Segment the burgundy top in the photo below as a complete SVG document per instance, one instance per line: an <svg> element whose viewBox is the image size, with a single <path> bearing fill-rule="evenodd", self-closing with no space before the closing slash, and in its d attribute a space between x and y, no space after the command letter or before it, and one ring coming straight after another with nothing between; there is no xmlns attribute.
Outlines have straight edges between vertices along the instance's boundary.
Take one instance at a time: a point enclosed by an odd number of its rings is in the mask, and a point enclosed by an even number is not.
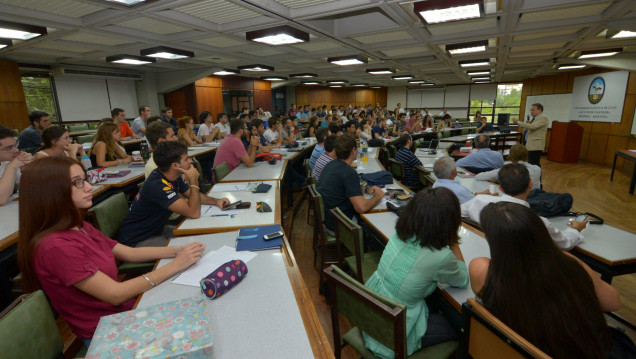
<svg viewBox="0 0 636 359"><path fill-rule="evenodd" d="M69 324L74 334L80 338L92 338L100 317L132 309L135 301L135 297L117 307L98 299L76 288L73 284L88 278L99 270L117 282L118 270L112 250L117 242L107 237L87 222L83 222L83 228L86 233L71 229L49 235L43 238L35 249L34 262L35 271L42 288L51 301L54 308Z"/></svg>

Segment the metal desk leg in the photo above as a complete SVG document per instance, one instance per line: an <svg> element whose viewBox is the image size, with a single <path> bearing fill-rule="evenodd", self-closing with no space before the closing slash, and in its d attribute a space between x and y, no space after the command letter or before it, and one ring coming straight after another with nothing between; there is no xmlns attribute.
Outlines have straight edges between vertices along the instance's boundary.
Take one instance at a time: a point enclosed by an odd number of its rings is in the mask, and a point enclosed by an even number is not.
<svg viewBox="0 0 636 359"><path fill-rule="evenodd" d="M615 153L614 159L613 162L612 170L611 174L610 181L613 181L614 174L617 160L618 154L619 153ZM636 167L635 168L636 170Z"/></svg>
<svg viewBox="0 0 636 359"><path fill-rule="evenodd" d="M630 187L629 194L634 194L634 190L636 182L636 161L634 164L634 170L632 176Z"/></svg>

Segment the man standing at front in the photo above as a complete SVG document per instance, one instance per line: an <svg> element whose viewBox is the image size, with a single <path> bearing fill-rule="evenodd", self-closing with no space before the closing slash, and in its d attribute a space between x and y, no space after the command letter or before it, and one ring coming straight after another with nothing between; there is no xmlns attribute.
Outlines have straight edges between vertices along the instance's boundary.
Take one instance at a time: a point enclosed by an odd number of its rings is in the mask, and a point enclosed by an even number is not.
<svg viewBox="0 0 636 359"><path fill-rule="evenodd" d="M145 136L146 126L147 128L147 122L151 115L150 107L146 106L139 106L139 116L133 122L132 127L133 133L141 138L141 137Z"/></svg>
<svg viewBox="0 0 636 359"><path fill-rule="evenodd" d="M520 122L517 118L512 121L520 127L527 130L526 135L526 147L528 151L528 163L541 167L540 164L540 157L542 152L545 147L545 140L549 121L547 116L543 114L543 105L539 103L531 104L530 113L532 118L528 123Z"/></svg>
<svg viewBox="0 0 636 359"><path fill-rule="evenodd" d="M36 110L29 113L29 118L32 125L21 132L18 141L18 149L22 151L33 153L41 147L42 143L41 134L43 130L51 125L48 113Z"/></svg>

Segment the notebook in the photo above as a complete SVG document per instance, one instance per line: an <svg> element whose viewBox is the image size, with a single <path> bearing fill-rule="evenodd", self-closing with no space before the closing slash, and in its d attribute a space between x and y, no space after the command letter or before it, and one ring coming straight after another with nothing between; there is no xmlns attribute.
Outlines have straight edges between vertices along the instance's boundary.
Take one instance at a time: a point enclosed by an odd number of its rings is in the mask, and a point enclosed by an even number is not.
<svg viewBox="0 0 636 359"><path fill-rule="evenodd" d="M279 238L267 241L263 240L264 235L283 230L280 225L276 224L274 225L270 225L255 227L251 227L241 228L238 232L238 236L236 242L236 251L253 251L273 249L280 248L282 245L282 238Z"/></svg>

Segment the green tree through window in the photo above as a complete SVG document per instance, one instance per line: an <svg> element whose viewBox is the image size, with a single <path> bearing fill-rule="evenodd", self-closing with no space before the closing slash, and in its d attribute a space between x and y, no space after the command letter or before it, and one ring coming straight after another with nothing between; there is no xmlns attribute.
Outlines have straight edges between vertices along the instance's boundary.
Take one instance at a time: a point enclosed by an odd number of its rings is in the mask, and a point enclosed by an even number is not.
<svg viewBox="0 0 636 359"><path fill-rule="evenodd" d="M32 74L22 74L21 79L25 95L28 111L39 110L47 112L51 115L51 122L57 122L57 114L50 77L48 75Z"/></svg>

